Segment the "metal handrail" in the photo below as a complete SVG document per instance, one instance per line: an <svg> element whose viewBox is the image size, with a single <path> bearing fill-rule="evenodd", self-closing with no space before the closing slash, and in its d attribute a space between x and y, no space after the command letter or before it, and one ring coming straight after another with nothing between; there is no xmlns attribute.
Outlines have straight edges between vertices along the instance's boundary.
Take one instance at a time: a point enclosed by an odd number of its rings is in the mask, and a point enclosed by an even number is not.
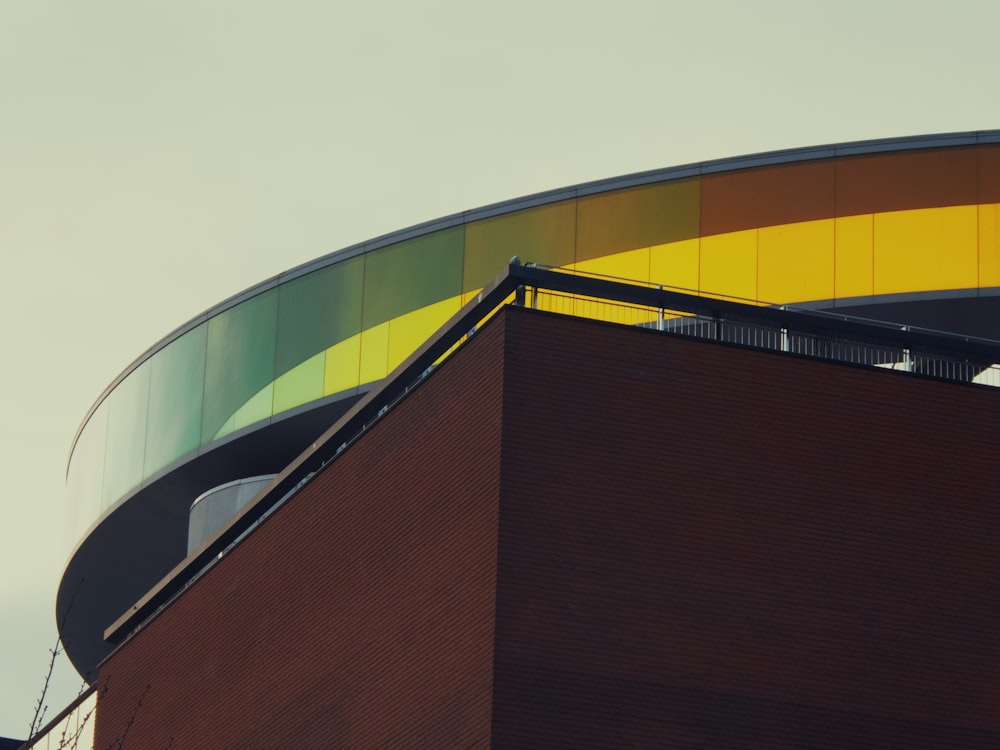
<svg viewBox="0 0 1000 750"><path fill-rule="evenodd" d="M845 322L858 323L879 331L903 331L920 335L926 334L930 337L960 341L963 346L979 343L989 347L1000 347L999 341L896 322L851 315L818 309L799 307L794 304L781 303L722 294L705 294L699 290L683 287L660 284L584 270L536 263L527 263L524 267L541 269L563 275L590 278L683 294L685 298L699 298L705 300L720 300L743 305L749 316L754 316L749 310L753 308L769 308L828 321L835 325ZM698 305L691 299L691 312Z"/></svg>
<svg viewBox="0 0 1000 750"><path fill-rule="evenodd" d="M243 539L257 525L374 424L501 306L507 303L531 307L537 305L540 291L657 310L665 334L695 335L724 343L873 366L893 365L892 354L899 353L905 371L942 377L931 368L913 363L943 362L967 365L955 380L970 381L970 374L1000 363L1000 342L858 319L846 315L764 306L718 297L711 297L521 263L515 255L509 266L290 464L205 545L174 568L163 580L105 631L105 639L117 645L177 596L191 581ZM843 357L837 349L848 346L867 348L871 361ZM742 331L748 332L747 340L741 340Z"/></svg>
<svg viewBox="0 0 1000 750"><path fill-rule="evenodd" d="M72 716L97 690L96 686L88 686L75 699L41 729L21 745L19 750L46 750L50 747L49 740L55 740L54 748L72 748L76 750L87 750L84 745L79 745L80 736L85 725L89 724L92 730L94 720L92 707L84 717L78 717L79 725L73 729L63 724L70 720Z"/></svg>

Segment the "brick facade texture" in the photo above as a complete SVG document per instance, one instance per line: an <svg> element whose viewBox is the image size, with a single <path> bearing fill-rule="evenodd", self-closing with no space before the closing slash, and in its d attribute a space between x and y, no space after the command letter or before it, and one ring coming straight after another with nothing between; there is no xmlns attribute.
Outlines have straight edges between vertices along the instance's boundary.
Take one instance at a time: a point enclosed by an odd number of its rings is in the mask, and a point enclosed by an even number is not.
<svg viewBox="0 0 1000 750"><path fill-rule="evenodd" d="M96 747L112 745L127 730L125 748L192 747L677 748L984 748L1000 746L1000 528L994 460L1000 453L1000 391L737 348L519 309L507 309L336 461L102 665Z"/></svg>
<svg viewBox="0 0 1000 750"><path fill-rule="evenodd" d="M108 688L99 701L96 747L104 749L129 729L123 749L194 748L487 748L490 741L497 515L502 379L502 329L497 327L474 342L483 355L466 358L462 368L444 366L365 435L102 665L98 682Z"/></svg>

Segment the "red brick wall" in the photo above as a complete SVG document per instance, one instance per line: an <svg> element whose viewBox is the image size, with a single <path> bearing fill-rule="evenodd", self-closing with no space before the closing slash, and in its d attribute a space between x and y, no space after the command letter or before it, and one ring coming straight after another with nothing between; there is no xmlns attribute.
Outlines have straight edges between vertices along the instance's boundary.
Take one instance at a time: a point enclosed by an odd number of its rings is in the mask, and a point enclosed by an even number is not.
<svg viewBox="0 0 1000 750"><path fill-rule="evenodd" d="M96 748L109 747L131 722L124 748L350 748L488 747L490 723L501 380L501 329L493 326L472 340L461 372L447 364L313 482L119 650L102 667L99 678L109 684L98 711Z"/></svg>
<svg viewBox="0 0 1000 750"><path fill-rule="evenodd" d="M995 458L1000 452L1000 391L744 350L516 309L504 313L302 492L106 662L100 676L111 681L98 709L97 748L108 746L134 718L124 747L176 747L693 748L1000 747L1000 565Z"/></svg>
<svg viewBox="0 0 1000 750"><path fill-rule="evenodd" d="M996 747L1000 742L1000 515L995 465L1000 451L1000 391L745 350L515 311L507 359L498 577L494 747Z"/></svg>

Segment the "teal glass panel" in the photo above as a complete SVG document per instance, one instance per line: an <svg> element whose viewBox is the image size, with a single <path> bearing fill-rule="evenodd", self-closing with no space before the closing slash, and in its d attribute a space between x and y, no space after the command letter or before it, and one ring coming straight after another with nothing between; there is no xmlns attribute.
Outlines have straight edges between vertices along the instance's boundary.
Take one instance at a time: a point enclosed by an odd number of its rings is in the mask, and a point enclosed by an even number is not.
<svg viewBox="0 0 1000 750"><path fill-rule="evenodd" d="M507 267L512 256L518 255L523 263L532 262L555 266L564 266L574 262L575 254L576 200L571 200L473 222L466 227L466 247L463 284L463 291L471 291L481 288Z"/></svg>
<svg viewBox="0 0 1000 750"><path fill-rule="evenodd" d="M260 392L273 381L274 376L278 289L272 289L249 299L212 318L208 323L206 369L201 436L202 445L235 429L235 422L230 420L239 410L242 422L264 419L270 415L270 402L265 403L259 396ZM253 398L252 414L244 409Z"/></svg>
<svg viewBox="0 0 1000 750"><path fill-rule="evenodd" d="M364 258L359 256L316 271L283 284L279 289L276 355L276 375L280 376L335 344L359 333L361 329L362 295L364 276ZM318 385L322 391L322 374Z"/></svg>
<svg viewBox="0 0 1000 750"><path fill-rule="evenodd" d="M147 428L144 477L148 477L182 456L198 448L200 441L208 324L201 324L171 343L151 358L149 417Z"/></svg>
<svg viewBox="0 0 1000 750"><path fill-rule="evenodd" d="M455 227L374 251L366 255L362 325L365 329L461 293L464 227Z"/></svg>
<svg viewBox="0 0 1000 750"><path fill-rule="evenodd" d="M103 489L104 507L108 507L140 483L143 478L142 474L149 398L150 364L147 360L123 380L107 398L108 420Z"/></svg>
<svg viewBox="0 0 1000 750"><path fill-rule="evenodd" d="M107 432L107 405L104 401L90 417L80 434L73 449L68 468L67 479L67 492L73 506L74 527L82 533L95 521L103 509L102 498Z"/></svg>

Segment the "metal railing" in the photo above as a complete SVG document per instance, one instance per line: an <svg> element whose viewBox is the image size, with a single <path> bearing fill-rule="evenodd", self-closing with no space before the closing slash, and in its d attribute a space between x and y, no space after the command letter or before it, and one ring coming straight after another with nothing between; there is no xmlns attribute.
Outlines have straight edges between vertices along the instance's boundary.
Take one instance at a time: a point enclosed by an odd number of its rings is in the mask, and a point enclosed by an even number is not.
<svg viewBox="0 0 1000 750"><path fill-rule="evenodd" d="M568 286L551 282L526 289L525 301L536 309L642 327L731 344L917 374L942 379L1000 387L1000 342L886 322L717 295L709 297L684 290L589 273L545 266L527 266L559 276L588 279L664 293L663 303L632 304L607 297L590 297L554 289Z"/></svg>
<svg viewBox="0 0 1000 750"><path fill-rule="evenodd" d="M21 746L20 750L92 750L94 746L94 733L97 691L93 686L83 692L40 731Z"/></svg>
<svg viewBox="0 0 1000 750"><path fill-rule="evenodd" d="M1000 342L827 313L770 306L754 301L702 296L690 292L553 268L522 264L515 257L507 268L301 454L210 541L182 563L105 631L105 638L116 645L137 630L225 554L378 421L503 306L511 304L547 311L715 341L723 344L760 349L964 382L1000 386Z"/></svg>

